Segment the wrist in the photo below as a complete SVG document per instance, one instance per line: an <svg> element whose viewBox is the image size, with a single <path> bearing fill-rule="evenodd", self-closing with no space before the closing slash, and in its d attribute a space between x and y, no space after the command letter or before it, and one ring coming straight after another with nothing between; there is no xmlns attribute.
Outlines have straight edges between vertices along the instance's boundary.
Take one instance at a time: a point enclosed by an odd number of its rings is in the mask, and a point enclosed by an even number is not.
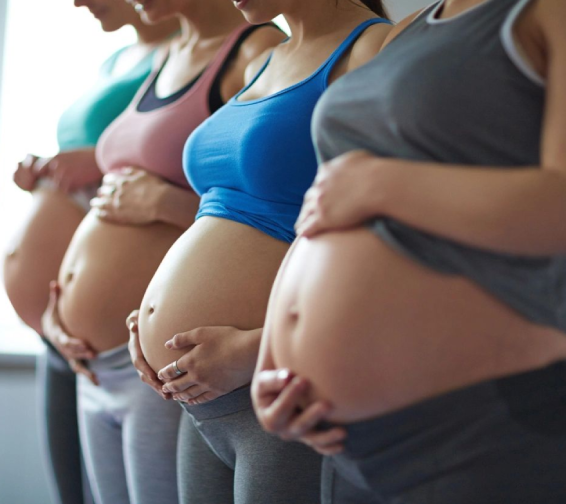
<svg viewBox="0 0 566 504"><path fill-rule="evenodd" d="M260 349L261 339L263 328L240 332L240 343L242 350L249 358L250 382L253 375L257 362Z"/></svg>
<svg viewBox="0 0 566 504"><path fill-rule="evenodd" d="M168 184L166 183L158 183L153 189L155 192L155 205L154 209L153 216L154 221L159 222L170 223L171 207L171 197L169 197Z"/></svg>
<svg viewBox="0 0 566 504"><path fill-rule="evenodd" d="M179 188L163 181L158 195L157 214L157 220L180 228L184 230L188 229L194 221L195 216L198 209L198 199L195 194L191 191Z"/></svg>
<svg viewBox="0 0 566 504"><path fill-rule="evenodd" d="M94 183L102 180L103 175L99 167L96 157L94 149L88 149L83 151L84 161L83 159L84 166L88 167L87 171L88 177L90 183Z"/></svg>
<svg viewBox="0 0 566 504"><path fill-rule="evenodd" d="M242 331L243 337L243 341L244 339L246 345L249 350L255 354L257 361L257 355L259 352L261 341L262 331L263 333L263 327L258 329L246 331Z"/></svg>
<svg viewBox="0 0 566 504"><path fill-rule="evenodd" d="M402 162L385 158L374 158L369 166L366 183L364 184L365 190L365 196L363 199L366 203L364 210L366 215L370 217L384 215L391 216L395 203L398 199L398 189L401 175L403 171L400 165Z"/></svg>

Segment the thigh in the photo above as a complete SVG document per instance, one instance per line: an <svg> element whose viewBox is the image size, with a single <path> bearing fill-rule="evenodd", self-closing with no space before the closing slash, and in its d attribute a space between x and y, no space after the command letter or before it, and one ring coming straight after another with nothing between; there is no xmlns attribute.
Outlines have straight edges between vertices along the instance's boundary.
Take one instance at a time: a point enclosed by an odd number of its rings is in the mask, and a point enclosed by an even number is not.
<svg viewBox="0 0 566 504"><path fill-rule="evenodd" d="M223 462L210 448L196 428L192 418L189 414L183 412L179 432L178 455L178 475L180 504L234 504L234 471Z"/></svg>
<svg viewBox="0 0 566 504"><path fill-rule="evenodd" d="M127 481L132 504L153 504L157 503L178 504L176 459L179 425L181 409L174 401L165 401L148 386L139 380L137 373L132 379L123 381L124 389L122 396L128 403L123 405L126 411L123 427L123 442Z"/></svg>
<svg viewBox="0 0 566 504"><path fill-rule="evenodd" d="M55 501L64 504L80 504L91 501L89 484L84 474L77 416L76 377L63 358L48 346L45 352L38 357L37 368L37 373L40 407L39 421L40 425L40 436L43 447L43 451L47 459L45 466L48 473Z"/></svg>
<svg viewBox="0 0 566 504"><path fill-rule="evenodd" d="M374 491L365 487L361 481L355 483L341 474L337 471L331 457L325 457L322 466L321 491L321 504L386 504L386 501L376 495Z"/></svg>
<svg viewBox="0 0 566 504"><path fill-rule="evenodd" d="M435 479L419 488L408 489L398 495L398 500L392 503L407 504L419 503L430 504L475 504L479 503L546 504L563 504L566 500L566 436L559 440L550 438L531 443L526 435L524 442L519 442L514 446L492 450L480 445L470 448L470 457L459 461L456 457L446 472L440 470Z"/></svg>
<svg viewBox="0 0 566 504"><path fill-rule="evenodd" d="M382 495L387 504L558 504L566 502L566 477L566 381L554 385L553 380L538 385L533 379L533 374L526 374L491 382L431 400L391 415L382 424L380 419L373 423L375 435L367 430L363 440L363 445L347 456L338 456L337 470L344 476L354 474L361 478L374 495ZM491 387L491 393L474 396L469 393L487 386Z"/></svg>
<svg viewBox="0 0 566 504"><path fill-rule="evenodd" d="M84 376L79 376L77 380L78 386L78 402L80 437L83 449L87 472L96 504L130 504L123 454L122 427L118 417L113 414L107 394L103 388L94 386Z"/></svg>
<svg viewBox="0 0 566 504"><path fill-rule="evenodd" d="M320 504L321 467L322 458L307 446L297 442L285 442L262 430L252 410L245 410L233 416L230 430L236 450L235 493L234 504L245 504L267 503L272 504Z"/></svg>

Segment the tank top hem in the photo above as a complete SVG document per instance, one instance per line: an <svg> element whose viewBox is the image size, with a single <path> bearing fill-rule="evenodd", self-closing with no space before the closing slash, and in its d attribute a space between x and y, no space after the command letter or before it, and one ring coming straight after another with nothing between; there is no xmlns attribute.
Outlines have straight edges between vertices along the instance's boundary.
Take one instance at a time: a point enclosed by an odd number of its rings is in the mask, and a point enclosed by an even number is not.
<svg viewBox="0 0 566 504"><path fill-rule="evenodd" d="M203 217L212 217L232 221L244 225L261 232L279 241L290 244L295 240L295 236L289 236L286 234L280 233L279 230L274 230L264 226L255 225L245 221L245 219L240 219L237 215L224 212L219 212L212 210L206 210L197 214L195 221Z"/></svg>

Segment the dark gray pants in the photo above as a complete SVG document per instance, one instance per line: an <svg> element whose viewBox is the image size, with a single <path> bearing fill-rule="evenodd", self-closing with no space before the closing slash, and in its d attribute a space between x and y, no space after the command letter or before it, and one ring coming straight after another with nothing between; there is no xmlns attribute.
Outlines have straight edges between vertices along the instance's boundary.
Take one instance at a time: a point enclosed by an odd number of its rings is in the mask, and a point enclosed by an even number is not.
<svg viewBox="0 0 566 504"><path fill-rule="evenodd" d="M76 376L65 360L56 350L48 346L45 352L38 357L36 374L38 387L40 435L45 459L44 465L47 472L53 501L59 504L92 504L92 498L84 468L79 437L76 394Z"/></svg>
<svg viewBox="0 0 566 504"><path fill-rule="evenodd" d="M347 427L349 435L345 453L325 460L323 472L322 504L566 504L566 363L562 362L543 369L482 383L435 398L373 420L352 424Z"/></svg>
<svg viewBox="0 0 566 504"><path fill-rule="evenodd" d="M249 388L243 388L206 404L194 406L182 405L189 414L184 416L178 453L180 500L181 504L320 504L321 457L304 445L297 443L286 443L262 430L253 412Z"/></svg>

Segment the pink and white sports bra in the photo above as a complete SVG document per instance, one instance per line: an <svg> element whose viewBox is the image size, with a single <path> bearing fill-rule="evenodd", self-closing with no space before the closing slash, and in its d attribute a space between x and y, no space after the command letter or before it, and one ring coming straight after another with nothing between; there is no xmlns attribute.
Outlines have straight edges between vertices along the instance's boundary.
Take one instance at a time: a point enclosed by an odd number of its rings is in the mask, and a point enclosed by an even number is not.
<svg viewBox="0 0 566 504"><path fill-rule="evenodd" d="M183 172L182 157L184 144L191 133L212 114L209 103L211 90L230 59L235 56L235 49L253 28L245 23L228 36L218 52L197 80L185 87L186 91L174 93L175 100L163 99L161 105L151 110L140 111L139 103L153 87L165 62L164 60L150 75L126 110L111 123L101 136L96 148L96 158L102 172L107 173L129 167L141 168L183 188L191 189Z"/></svg>

